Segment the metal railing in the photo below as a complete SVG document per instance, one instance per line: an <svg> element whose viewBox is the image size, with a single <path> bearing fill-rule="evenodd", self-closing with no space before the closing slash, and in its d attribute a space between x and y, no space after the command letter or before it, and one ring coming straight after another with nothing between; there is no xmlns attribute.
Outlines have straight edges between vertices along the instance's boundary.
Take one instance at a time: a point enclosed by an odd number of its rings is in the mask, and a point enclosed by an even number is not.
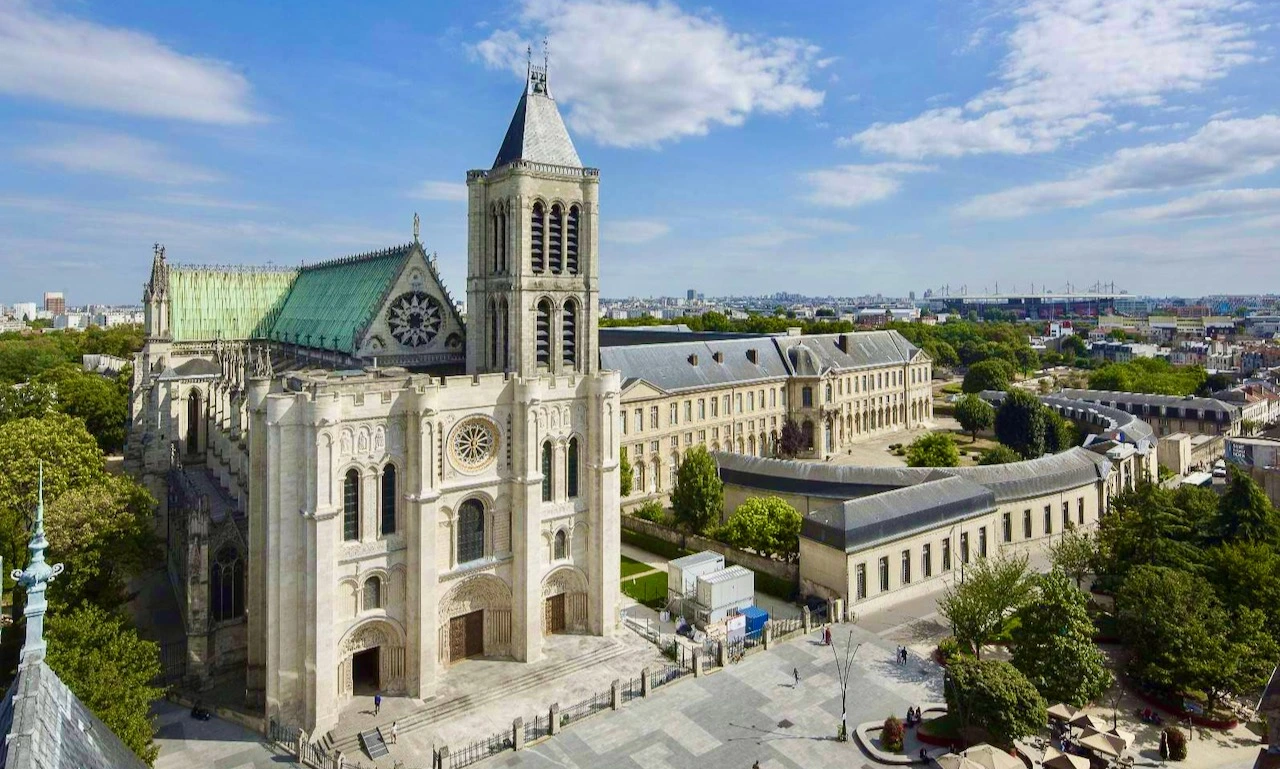
<svg viewBox="0 0 1280 769"><path fill-rule="evenodd" d="M187 640L184 638L176 641L158 644L161 670L155 682L162 686L176 685L182 683L186 676L188 659L187 654Z"/></svg>
<svg viewBox="0 0 1280 769"><path fill-rule="evenodd" d="M567 725L578 721L612 707L612 693L609 691L594 695L561 711L561 725Z"/></svg>
<svg viewBox="0 0 1280 769"><path fill-rule="evenodd" d="M626 703L643 696L643 679L639 677L623 681L621 694L623 703Z"/></svg>
<svg viewBox="0 0 1280 769"><path fill-rule="evenodd" d="M499 733L462 747L455 752L451 750L448 756L448 769L457 769L477 763L495 754L514 749L510 733Z"/></svg>
<svg viewBox="0 0 1280 769"><path fill-rule="evenodd" d="M651 688L655 689L670 683L689 673L688 669L680 665L672 665L668 664L658 671L650 674L651 678L650 682Z"/></svg>
<svg viewBox="0 0 1280 769"><path fill-rule="evenodd" d="M539 715L525 721L524 726L524 737L526 744L550 735L550 715Z"/></svg>

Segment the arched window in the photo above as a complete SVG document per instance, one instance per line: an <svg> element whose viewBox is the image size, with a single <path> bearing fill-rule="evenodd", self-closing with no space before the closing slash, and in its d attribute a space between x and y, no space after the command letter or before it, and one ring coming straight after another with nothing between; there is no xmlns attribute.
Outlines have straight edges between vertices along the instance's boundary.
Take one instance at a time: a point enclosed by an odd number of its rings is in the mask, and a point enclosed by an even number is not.
<svg viewBox="0 0 1280 769"><path fill-rule="evenodd" d="M806 386L802 388L802 407L807 408L811 408L813 405L813 393L811 387Z"/></svg>
<svg viewBox="0 0 1280 769"><path fill-rule="evenodd" d="M497 302L491 300L489 304L490 326L490 366L497 367L499 363L500 328L501 328L499 311Z"/></svg>
<svg viewBox="0 0 1280 769"><path fill-rule="evenodd" d="M552 205L550 212L550 222L548 244L550 271L555 274L561 274L563 265L563 209L559 203Z"/></svg>
<svg viewBox="0 0 1280 769"><path fill-rule="evenodd" d="M562 529L556 532L554 543L554 559L559 560L567 557L567 537L565 531Z"/></svg>
<svg viewBox="0 0 1280 769"><path fill-rule="evenodd" d="M353 468L345 474L343 489L343 537L347 542L360 539L360 518L359 491L360 479L359 472Z"/></svg>
<svg viewBox="0 0 1280 769"><path fill-rule="evenodd" d="M571 371L576 368L576 338L577 302L571 299L565 302L562 314L562 362L565 369Z"/></svg>
<svg viewBox="0 0 1280 769"><path fill-rule="evenodd" d="M503 371L510 370L510 357L509 334L508 330L509 324L509 308L507 299L504 297L499 300L498 306L501 355L500 364Z"/></svg>
<svg viewBox="0 0 1280 769"><path fill-rule="evenodd" d="M646 484L646 464L642 461L638 461L635 467L635 483L633 489L633 493L646 493L648 490Z"/></svg>
<svg viewBox="0 0 1280 769"><path fill-rule="evenodd" d="M552 501L553 491L553 449L550 441L545 441L542 447L541 463L542 479L542 502L548 502Z"/></svg>
<svg viewBox="0 0 1280 769"><path fill-rule="evenodd" d="M551 352L551 301L545 298L538 302L536 313L536 364L541 367L550 368Z"/></svg>
<svg viewBox="0 0 1280 769"><path fill-rule="evenodd" d="M507 214L505 205L500 204L497 216L498 223L497 240L497 271L501 273L506 272L507 268L508 231L507 222Z"/></svg>
<svg viewBox="0 0 1280 769"><path fill-rule="evenodd" d="M468 499L460 505L458 517L457 550L457 558L459 565L484 558L484 533L485 525L484 516L485 512L483 504L478 499Z"/></svg>
<svg viewBox="0 0 1280 769"><path fill-rule="evenodd" d="M574 437L569 440L567 451L566 481L567 485L567 496L570 498L576 498L579 494L579 472L578 468L579 460L579 443L577 438Z"/></svg>
<svg viewBox="0 0 1280 769"><path fill-rule="evenodd" d="M829 403L832 401L832 386L829 382L825 388L825 401Z"/></svg>
<svg viewBox="0 0 1280 769"><path fill-rule="evenodd" d="M396 530L396 492L397 486L396 467L388 462L383 471L381 489L381 533L385 535L394 534Z"/></svg>
<svg viewBox="0 0 1280 769"><path fill-rule="evenodd" d="M491 253L491 272L495 273L499 271L500 265L499 245L501 236L500 229L500 216L497 212L497 207L492 208L491 219L492 242Z"/></svg>
<svg viewBox="0 0 1280 769"><path fill-rule="evenodd" d="M192 389L188 397L187 430L186 441L188 454L196 454L199 450L199 427L201 419L200 391Z"/></svg>
<svg viewBox="0 0 1280 769"><path fill-rule="evenodd" d="M808 450L813 450L815 445L815 429L812 421L806 420L802 426L803 435L805 442L805 448Z"/></svg>
<svg viewBox="0 0 1280 769"><path fill-rule="evenodd" d="M374 575L369 577L364 583L363 592L363 602L362 609L366 611L368 610L382 608L381 593L382 581L379 576Z"/></svg>
<svg viewBox="0 0 1280 769"><path fill-rule="evenodd" d="M222 621L241 617L244 609L244 565L236 550L229 545L220 549L215 556L210 575L211 614L214 621Z"/></svg>
<svg viewBox="0 0 1280 769"><path fill-rule="evenodd" d="M566 268L569 274L575 275L579 273L579 230L580 210L578 205L571 205L568 212L566 234Z"/></svg>
<svg viewBox="0 0 1280 769"><path fill-rule="evenodd" d="M542 202L535 202L532 209L531 222L531 265L534 273L543 273L546 267L545 240L545 210Z"/></svg>

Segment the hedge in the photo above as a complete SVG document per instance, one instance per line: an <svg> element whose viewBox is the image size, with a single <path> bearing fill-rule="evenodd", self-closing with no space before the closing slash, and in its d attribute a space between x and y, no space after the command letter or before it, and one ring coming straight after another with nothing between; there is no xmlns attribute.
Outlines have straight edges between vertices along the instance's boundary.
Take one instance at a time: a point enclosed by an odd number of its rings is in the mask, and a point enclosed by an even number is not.
<svg viewBox="0 0 1280 769"><path fill-rule="evenodd" d="M623 528L621 532L621 541L625 543L666 558L670 560L694 553L673 543L639 532ZM788 580L753 570L755 589L768 595L788 601L794 600L797 592L797 586ZM725 560L731 563L731 558Z"/></svg>

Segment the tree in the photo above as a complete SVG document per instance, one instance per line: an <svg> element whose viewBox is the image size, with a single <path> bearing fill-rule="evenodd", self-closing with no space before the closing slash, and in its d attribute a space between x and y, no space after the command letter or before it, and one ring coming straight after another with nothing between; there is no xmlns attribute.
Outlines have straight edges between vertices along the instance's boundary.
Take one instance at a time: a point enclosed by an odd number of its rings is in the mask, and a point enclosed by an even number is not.
<svg viewBox="0 0 1280 769"><path fill-rule="evenodd" d="M1002 445L998 445L982 452L979 457L979 465L987 465L1004 464L1021 461L1023 457L1009 447Z"/></svg>
<svg viewBox="0 0 1280 769"><path fill-rule="evenodd" d="M161 671L157 644L139 639L135 631L127 627L121 618L92 605L86 605L68 614L48 616L46 631L48 642L46 662L75 695L117 736L144 761L151 765L159 752L153 741L154 725L149 712L152 703L162 696L163 690L149 685Z"/></svg>
<svg viewBox="0 0 1280 769"><path fill-rule="evenodd" d="M953 634L962 644L967 646L980 658L982 649L1001 629L1006 618L1023 603L1031 587L1027 579L1028 557L1024 554L1020 556L979 559L969 571L964 581L952 584L937 602L939 613L951 623Z"/></svg>
<svg viewBox="0 0 1280 769"><path fill-rule="evenodd" d="M1062 340L1061 345L1061 349L1064 356L1070 355L1072 357L1084 357L1088 354L1084 341L1079 337L1075 335L1069 335Z"/></svg>
<svg viewBox="0 0 1280 769"><path fill-rule="evenodd" d="M1014 388L1008 390L995 415L995 433L999 442L1018 452L1024 458L1030 459L1045 454L1047 426L1046 410L1035 395L1024 390Z"/></svg>
<svg viewBox="0 0 1280 769"><path fill-rule="evenodd" d="M764 556L795 562L798 558L798 540L802 517L796 509L778 496L750 498L736 509L724 526L716 531L716 538L734 547L751 549Z"/></svg>
<svg viewBox="0 0 1280 769"><path fill-rule="evenodd" d="M1049 553L1053 566L1074 580L1077 588L1082 588L1083 578L1095 568L1098 550L1096 540L1090 532L1072 525L1068 525L1061 538L1050 546Z"/></svg>
<svg viewBox="0 0 1280 769"><path fill-rule="evenodd" d="M1020 622L1012 631L1012 664L1025 675L1047 701L1064 702L1080 707L1100 696L1112 683L1102 654L1092 641L1096 630L1087 610L1088 596L1070 581L1065 573L1056 569L1046 574L1032 576L1032 596L1014 613Z"/></svg>
<svg viewBox="0 0 1280 769"><path fill-rule="evenodd" d="M995 409L987 402L974 393L968 393L955 404L955 416L964 430L971 433L972 442L976 442L976 433L990 429L994 423Z"/></svg>
<svg viewBox="0 0 1280 769"><path fill-rule="evenodd" d="M671 498L672 509L676 521L693 533L702 533L714 522L718 522L723 511L723 484L719 477L716 463L704 446L698 445L687 451L679 466Z"/></svg>
<svg viewBox="0 0 1280 769"><path fill-rule="evenodd" d="M619 470L620 496L627 497L632 493L634 480L634 469L629 461L627 449L624 446L620 451L620 465Z"/></svg>
<svg viewBox="0 0 1280 769"><path fill-rule="evenodd" d="M783 424L778 445L778 453L782 458L789 459L793 458L806 449L806 440L803 432L798 423L792 419L786 419Z"/></svg>
<svg viewBox="0 0 1280 769"><path fill-rule="evenodd" d="M1265 493L1249 475L1234 465L1229 465L1227 487L1219 502L1218 513L1211 527L1211 539L1218 542L1231 541L1280 542L1280 518Z"/></svg>
<svg viewBox="0 0 1280 769"><path fill-rule="evenodd" d="M1174 504L1175 496L1167 490L1148 482L1143 482L1113 498L1110 513L1100 519L1097 535L1098 548L1097 569L1105 584L1114 589L1124 582L1130 570L1140 565L1161 566L1187 571L1197 569L1204 554L1183 511Z"/></svg>
<svg viewBox="0 0 1280 769"><path fill-rule="evenodd" d="M907 461L909 467L955 467L959 465L960 455L953 438L948 433L929 433L916 438L907 448Z"/></svg>
<svg viewBox="0 0 1280 769"><path fill-rule="evenodd" d="M1280 554L1269 544L1246 541L1222 544L1208 549L1206 577L1214 587L1217 595L1224 605L1232 610L1242 607L1280 607ZM1280 642L1280 612L1269 612L1267 617L1268 631L1273 638Z"/></svg>
<svg viewBox="0 0 1280 769"><path fill-rule="evenodd" d="M1077 428L1072 422L1063 417L1054 410L1044 407L1045 436L1046 450L1053 453L1064 451L1076 445L1077 441Z"/></svg>
<svg viewBox="0 0 1280 769"><path fill-rule="evenodd" d="M82 419L105 453L115 453L122 449L125 441L128 412L127 394L113 381L95 373L88 373L75 366L61 366L45 372L38 378L52 387L55 393L56 408L63 413Z"/></svg>
<svg viewBox="0 0 1280 769"><path fill-rule="evenodd" d="M1043 697L1021 672L1008 662L972 659L960 657L953 660L946 670L945 695L949 713L958 714L963 724L985 730L996 744L1009 747L1014 741L1040 732L1047 721L1047 706Z"/></svg>
<svg viewBox="0 0 1280 769"><path fill-rule="evenodd" d="M0 383L0 424L24 418L40 418L52 410L54 406L53 390L43 383L34 380L23 385L11 386Z"/></svg>
<svg viewBox="0 0 1280 769"><path fill-rule="evenodd" d="M964 393L977 393L989 390L1005 390L1009 388L1014 375L1014 370L1012 365L1006 361L993 358L974 363L969 369L963 380L962 389Z"/></svg>
<svg viewBox="0 0 1280 769"><path fill-rule="evenodd" d="M1229 375L1221 373L1216 373L1207 376L1205 380L1196 393L1203 397L1209 397L1214 393L1230 388L1232 384L1232 380Z"/></svg>
<svg viewBox="0 0 1280 769"><path fill-rule="evenodd" d="M57 609L74 608L86 602L109 611L119 608L129 599L127 584L129 579L151 567L163 557L153 530L150 516L155 502L148 491L128 477L107 475L94 485L67 490L47 506L46 523L50 560L65 562L67 571L50 603Z"/></svg>

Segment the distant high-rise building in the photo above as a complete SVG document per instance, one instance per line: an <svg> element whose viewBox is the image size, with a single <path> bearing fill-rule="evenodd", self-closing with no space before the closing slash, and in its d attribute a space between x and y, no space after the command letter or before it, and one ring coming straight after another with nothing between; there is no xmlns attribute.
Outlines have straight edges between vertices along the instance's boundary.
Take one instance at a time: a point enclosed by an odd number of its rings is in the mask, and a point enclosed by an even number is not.
<svg viewBox="0 0 1280 769"><path fill-rule="evenodd" d="M909 300L911 301L915 301L916 297L915 292L910 290L909 295Z"/></svg>
<svg viewBox="0 0 1280 769"><path fill-rule="evenodd" d="M60 315L65 313L66 306L64 295L60 292L45 292L44 297L44 309L54 315Z"/></svg>
<svg viewBox="0 0 1280 769"><path fill-rule="evenodd" d="M686 297L687 301L694 301L697 297L697 293L695 289L688 289L686 293Z"/></svg>

